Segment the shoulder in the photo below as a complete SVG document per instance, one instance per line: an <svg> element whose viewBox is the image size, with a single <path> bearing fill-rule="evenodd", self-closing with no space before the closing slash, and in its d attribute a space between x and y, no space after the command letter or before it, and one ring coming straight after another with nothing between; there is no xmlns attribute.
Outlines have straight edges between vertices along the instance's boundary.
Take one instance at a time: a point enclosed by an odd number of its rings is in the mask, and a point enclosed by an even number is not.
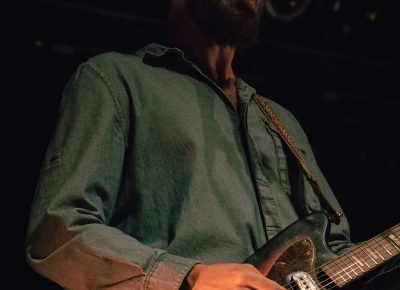
<svg viewBox="0 0 400 290"><path fill-rule="evenodd" d="M107 107L115 109L114 110L117 121L121 126L126 141L130 125L130 105L132 102L131 98L136 93L134 84L137 77L142 69L140 67L144 65L141 58L132 54L126 54L115 52L108 52L93 56L78 66L65 92L74 91L77 96L79 95L79 99L86 99L86 102L99 107Z"/></svg>
<svg viewBox="0 0 400 290"><path fill-rule="evenodd" d="M134 69L142 64L142 60L138 57L134 55L115 52L108 52L106 53L98 54L88 59L79 65L76 70L72 79L80 78L84 81L89 78L100 84L101 83L105 85L112 93L120 93L119 91L124 88L124 83L127 83L127 79L131 78L135 73L135 71L140 71L140 68Z"/></svg>
<svg viewBox="0 0 400 290"><path fill-rule="evenodd" d="M134 54L130 54L118 52L111 51L109 52L105 52L94 56L90 58L85 62L92 65L102 66L106 65L123 66L128 64L141 63L142 59Z"/></svg>
<svg viewBox="0 0 400 290"><path fill-rule="evenodd" d="M88 67L96 71L101 74L108 76L113 75L117 73L121 74L129 71L138 66L144 66L143 62L141 58L133 54L127 54L116 52L106 52L94 56L90 58L80 65L80 67Z"/></svg>

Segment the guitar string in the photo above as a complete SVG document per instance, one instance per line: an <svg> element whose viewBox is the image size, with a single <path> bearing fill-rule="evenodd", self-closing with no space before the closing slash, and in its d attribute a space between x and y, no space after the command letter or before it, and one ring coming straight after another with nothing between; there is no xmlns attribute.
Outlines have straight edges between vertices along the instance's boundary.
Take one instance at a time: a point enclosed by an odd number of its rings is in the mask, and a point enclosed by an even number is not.
<svg viewBox="0 0 400 290"><path fill-rule="evenodd" d="M367 245L370 247L370 244L375 245L379 245L378 251L374 249L378 254L380 250L386 251L391 256L386 259L382 257L382 262L390 259L398 255L400 251L396 246L391 244L388 240L384 238L384 235L390 233L388 232L392 232L399 236L400 230L400 225L398 225L376 237L363 243L363 244L356 248L355 250L360 249L364 251L361 247ZM340 287L331 279L330 283L324 285L323 283L330 279L329 278L319 283L325 290L330 290L336 288ZM370 266L365 260L365 258L361 258L368 268L367 271L374 268L378 265L374 259L369 254L365 252L366 256L377 265L373 265L375 266ZM385 244L391 246L397 252L394 254L390 253L384 246ZM338 258L343 262L342 258L347 258L352 261L346 254L343 255ZM348 275L350 280L346 280L342 278L346 284L355 278ZM348 266L345 268L351 268L357 264L349 265L345 262ZM359 266L358 266L363 273L359 273L362 275L365 271ZM358 275L356 271L352 269L355 274ZM332 287L326 287L332 284ZM331 262L324 264L327 265L331 263ZM340 277L340 272L344 272L342 271L338 272ZM290 286L291 290L293 288ZM380 242L383 241L383 244Z"/></svg>
<svg viewBox="0 0 400 290"><path fill-rule="evenodd" d="M350 280L347 280L340 274L344 272L349 268L350 268L355 265L354 264L345 268L331 276L326 275L329 277L323 281L319 281L319 283L324 289L329 290L339 286L334 282L335 278L341 278L346 283L350 282L353 278L351 276L346 273L348 277L349 276ZM298 286L296 282L292 281L283 286L286 287L290 287L290 289L293 289L293 286ZM321 269L323 265L322 266L315 269L311 272L308 273L313 274L316 276L322 272L323 271L316 271L320 269ZM330 285L333 284L332 287L328 288L326 287ZM325 265L327 265L332 263L334 262L330 262L326 264ZM327 283L325 282L330 281Z"/></svg>
<svg viewBox="0 0 400 290"><path fill-rule="evenodd" d="M390 232L394 232L397 236L400 232L400 225L397 225L378 236L369 240L368 240L355 249L353 250L361 249L363 252L362 246L368 245L368 247L377 245L382 246L378 241L379 238L384 239L383 236ZM344 272L349 268L357 265L354 263L345 268L324 280L319 282L323 287L325 287L333 283L335 283L334 279L338 278ZM329 262L309 272L309 274L314 274L316 277L321 271L322 267L328 266L334 262ZM286 287L288 286L293 290L292 286L296 286L298 284L293 281L282 286ZM376 264L376 261L369 254L365 252L367 258L368 258ZM339 278L343 279L346 283L349 281L354 279L350 275L346 273L350 278L350 280L347 280L342 277ZM376 266L374 264L371 268L365 260L365 258L361 258L367 265L370 270ZM390 259L391 257L384 259L376 249L374 249L382 258L381 262ZM337 258L340 259L347 257L351 262L352 260L345 254ZM332 281L325 285L322 284L328 281ZM397 252L399 250L395 247L394 247ZM333 288L338 285L334 284ZM394 254L393 257L398 254L398 253ZM391 245L390 242L386 244ZM351 270L355 272L354 269ZM340 261L343 262L343 260Z"/></svg>
<svg viewBox="0 0 400 290"><path fill-rule="evenodd" d="M331 263L333 262L331 262L326 264L325 264L320 267L317 268L310 272L308 273L313 274L315 275L313 276L317 276L317 275L322 272L318 270L322 269L323 266L326 266L330 264ZM290 286L292 288L290 284L296 283L295 284L297 283L295 282L291 282L285 285L286 286ZM329 280L330 279L327 279L323 281L320 281L320 284L322 284Z"/></svg>
<svg viewBox="0 0 400 290"><path fill-rule="evenodd" d="M400 226L395 226L395 227L372 239L365 242L354 250L354 252L358 249L362 251L366 254L366 257L360 257L367 266L369 268L365 270L368 270L374 268L383 262L388 260L394 257L400 253L400 251L386 239L385 240L384 235L390 232L394 232L397 236L400 231ZM354 279L351 275L346 272L349 267L357 276L364 274L362 273L357 273L353 267L359 268L363 272L364 271L359 264L354 263L348 253L343 255L338 258L341 262L347 264L348 266L335 274L331 279L331 280L339 277L345 281L346 283ZM376 259L363 250L362 246L367 246L368 248L372 248L381 258ZM387 246L391 246L395 253L392 253L385 248L385 244ZM369 258L370 260L377 265L370 266L368 262L364 258ZM341 274L345 271L347 276L349 276L350 280L344 279L342 275ZM343 259L347 259L346 258L352 262L350 265ZM323 266L327 266L332 262L330 262L318 268L320 268ZM321 284L329 280L329 278L321 282ZM378 248L374 248L374 246L378 246ZM378 260L378 263L375 261ZM383 253L387 252L387 254ZM324 285L326 286L330 284Z"/></svg>
<svg viewBox="0 0 400 290"><path fill-rule="evenodd" d="M334 281L335 279L339 278L343 280L346 284L355 278L348 274L347 270L350 269L358 276L357 272L352 268L358 265L354 263L350 265L349 265L333 275L322 281L320 283L324 288L330 285L331 284L335 284L330 288L325 288L328 289L328 290L338 286L337 285ZM367 243L375 245L380 245L376 238L372 239L374 240L370 240L364 243L363 245L367 244ZM345 263L348 264L342 259L347 257L350 261L352 261L346 254L338 258L342 263ZM391 258L398 254L399 253L397 253L392 256L386 259L382 257L382 262ZM367 253L367 257L371 259L374 263L376 263L374 259L368 254ZM366 261L362 258L367 265L369 269L371 269L375 267L375 265L371 267L370 267ZM382 248L378 250L374 249L380 256L381 252L377 252L380 250L384 250ZM322 266L324 266L326 266L332 263L333 262L330 262ZM350 279L346 279L345 276L347 275L349 278ZM324 285L326 281L330 281L330 282ZM360 266L358 266L363 272L364 272ZM341 275L343 274L344 272L346 275ZM322 267L321 265L321 267L317 268L318 269ZM336 265L338 265L337 262Z"/></svg>
<svg viewBox="0 0 400 290"><path fill-rule="evenodd" d="M334 288L337 284L333 281L338 278L342 279L346 284L351 281L356 277L352 277L347 271L349 269L355 273L356 273L356 276L364 274L362 273L357 273L353 267L358 266L363 273L364 271L360 266L353 262L348 255L344 255L339 258L340 263L346 263L348 266L340 271L329 277L323 281L319 283L324 287L328 286L333 283L335 283ZM388 260L398 254L400 254L398 252L394 254L391 256L385 258L380 254L385 252L384 251L381 247L377 252L376 248L375 251L380 257L381 255L381 262ZM380 245L378 240L376 239L367 242L369 247L375 245ZM366 262L365 257L361 258L366 264L368 266L368 270L373 268L377 265L369 266L368 262ZM367 253L366 252L367 257L376 264L377 264L375 260ZM344 260L346 258L352 262L350 265ZM324 285L325 282L331 280L329 283ZM332 264L332 262L325 264L326 265ZM342 275L343 273L344 271L346 275ZM346 279L346 276L348 276L348 279ZM396 251L398 250L394 248ZM338 263L334 264L338 265Z"/></svg>
<svg viewBox="0 0 400 290"><path fill-rule="evenodd" d="M400 253L399 249L395 246L391 244L388 240L384 238L384 235L390 232L394 232L397 236L400 232L400 225L398 225L376 237L363 243L363 244L356 248L355 250L360 249L364 251L361 247L367 245L369 248L372 243L372 246L377 245L379 246L378 250L373 249L378 253L382 260L381 262L388 260L394 257ZM354 263L349 265L344 269L332 276L332 278L329 277L323 281L320 282L321 286L328 290L332 289L339 286L334 282L334 279L341 275L342 272L346 271L346 269L351 268L354 273L358 276L359 275L352 267L357 265ZM376 267L376 262L369 254L365 252L368 258L375 263L372 267L366 262L364 258L360 258L364 261L368 268L368 270ZM380 241L384 241L384 244L392 246L396 252L397 253L393 254L388 251L384 247ZM342 277L340 277L346 284L355 278L346 273L351 279L347 280ZM379 251L380 250L383 252L387 251L390 256L386 258L383 257ZM338 258L343 262L343 258L347 258L352 261L346 254L343 255ZM331 288L325 288L331 284L334 284ZM327 284L322 284L329 280L332 280ZM323 267L325 265L321 265L323 266L316 268L318 269ZM359 265L358 267L364 272L364 271ZM324 264L327 265L333 262L331 262ZM360 273L361 276L364 273Z"/></svg>
<svg viewBox="0 0 400 290"><path fill-rule="evenodd" d="M339 286L333 281L337 278L341 278L346 283L354 279L346 272L348 268L353 268L351 267L358 265L354 263L348 266L340 271L331 276L326 275L329 277L324 280L319 282L323 288L330 285L330 284L334 284L333 287L326 289L329 290ZM398 252L391 257L387 258L386 259L382 257L380 252L377 251L382 250L382 245L378 242L378 238L384 240L383 235L389 232L393 232L397 235L400 231L400 226L398 225L378 236L372 239L365 242L354 250L361 249L361 247L369 244L374 246L378 245L381 249L375 250L381 257L382 261L381 262L389 259L399 254L399 251L395 248ZM322 272L322 267L327 266L334 262L329 262L314 269L308 274L313 274L316 276ZM291 290L293 287L291 286L297 286L296 282L292 281L282 286L285 287L289 286ZM337 258L343 263L346 263L341 259L347 257L347 253ZM349 276L350 280L344 279L342 275L340 275L344 272ZM367 265L370 270L376 266L374 264L371 268L365 260L365 258L361 258ZM375 264L376 262L367 252L366 254L367 258L371 259ZM324 285L325 284L328 280L330 282ZM392 245L391 244L387 242L388 245ZM351 270L356 273L354 269ZM352 260L349 258L350 262ZM395 227L399 227L398 229Z"/></svg>

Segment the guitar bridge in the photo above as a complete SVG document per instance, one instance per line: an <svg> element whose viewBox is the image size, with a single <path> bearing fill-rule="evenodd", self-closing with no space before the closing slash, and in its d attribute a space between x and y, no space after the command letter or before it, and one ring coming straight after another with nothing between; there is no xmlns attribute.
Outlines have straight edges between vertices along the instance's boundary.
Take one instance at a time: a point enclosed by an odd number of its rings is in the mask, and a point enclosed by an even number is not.
<svg viewBox="0 0 400 290"><path fill-rule="evenodd" d="M314 281L314 279L308 273L304 272L295 272L293 273L287 277L287 282L291 285L290 289L309 290L318 290L320 289Z"/></svg>

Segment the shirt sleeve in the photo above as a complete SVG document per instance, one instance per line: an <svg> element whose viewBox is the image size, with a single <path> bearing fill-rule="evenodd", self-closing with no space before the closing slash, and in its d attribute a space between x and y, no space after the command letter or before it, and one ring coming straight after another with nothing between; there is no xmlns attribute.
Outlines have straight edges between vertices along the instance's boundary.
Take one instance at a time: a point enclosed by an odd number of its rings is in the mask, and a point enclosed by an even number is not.
<svg viewBox="0 0 400 290"><path fill-rule="evenodd" d="M126 125L121 115L115 93L101 72L94 65L84 64L79 68L65 88L56 129L46 153L32 206L26 241L26 257L28 262L37 272L67 289L178 289L184 277L197 261L170 254L163 250L148 247L116 228L108 225L117 201L123 168L127 143L124 131Z"/></svg>

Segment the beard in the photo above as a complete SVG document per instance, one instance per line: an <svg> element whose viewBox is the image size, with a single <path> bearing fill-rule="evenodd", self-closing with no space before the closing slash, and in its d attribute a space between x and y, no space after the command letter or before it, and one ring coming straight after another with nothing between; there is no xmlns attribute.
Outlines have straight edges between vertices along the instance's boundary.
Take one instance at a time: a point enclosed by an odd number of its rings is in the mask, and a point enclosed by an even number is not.
<svg viewBox="0 0 400 290"><path fill-rule="evenodd" d="M199 27L202 32L205 36L219 44L224 44L242 47L252 44L257 40L263 8L263 0L256 0L256 7L244 0L186 0L187 9L190 15Z"/></svg>

